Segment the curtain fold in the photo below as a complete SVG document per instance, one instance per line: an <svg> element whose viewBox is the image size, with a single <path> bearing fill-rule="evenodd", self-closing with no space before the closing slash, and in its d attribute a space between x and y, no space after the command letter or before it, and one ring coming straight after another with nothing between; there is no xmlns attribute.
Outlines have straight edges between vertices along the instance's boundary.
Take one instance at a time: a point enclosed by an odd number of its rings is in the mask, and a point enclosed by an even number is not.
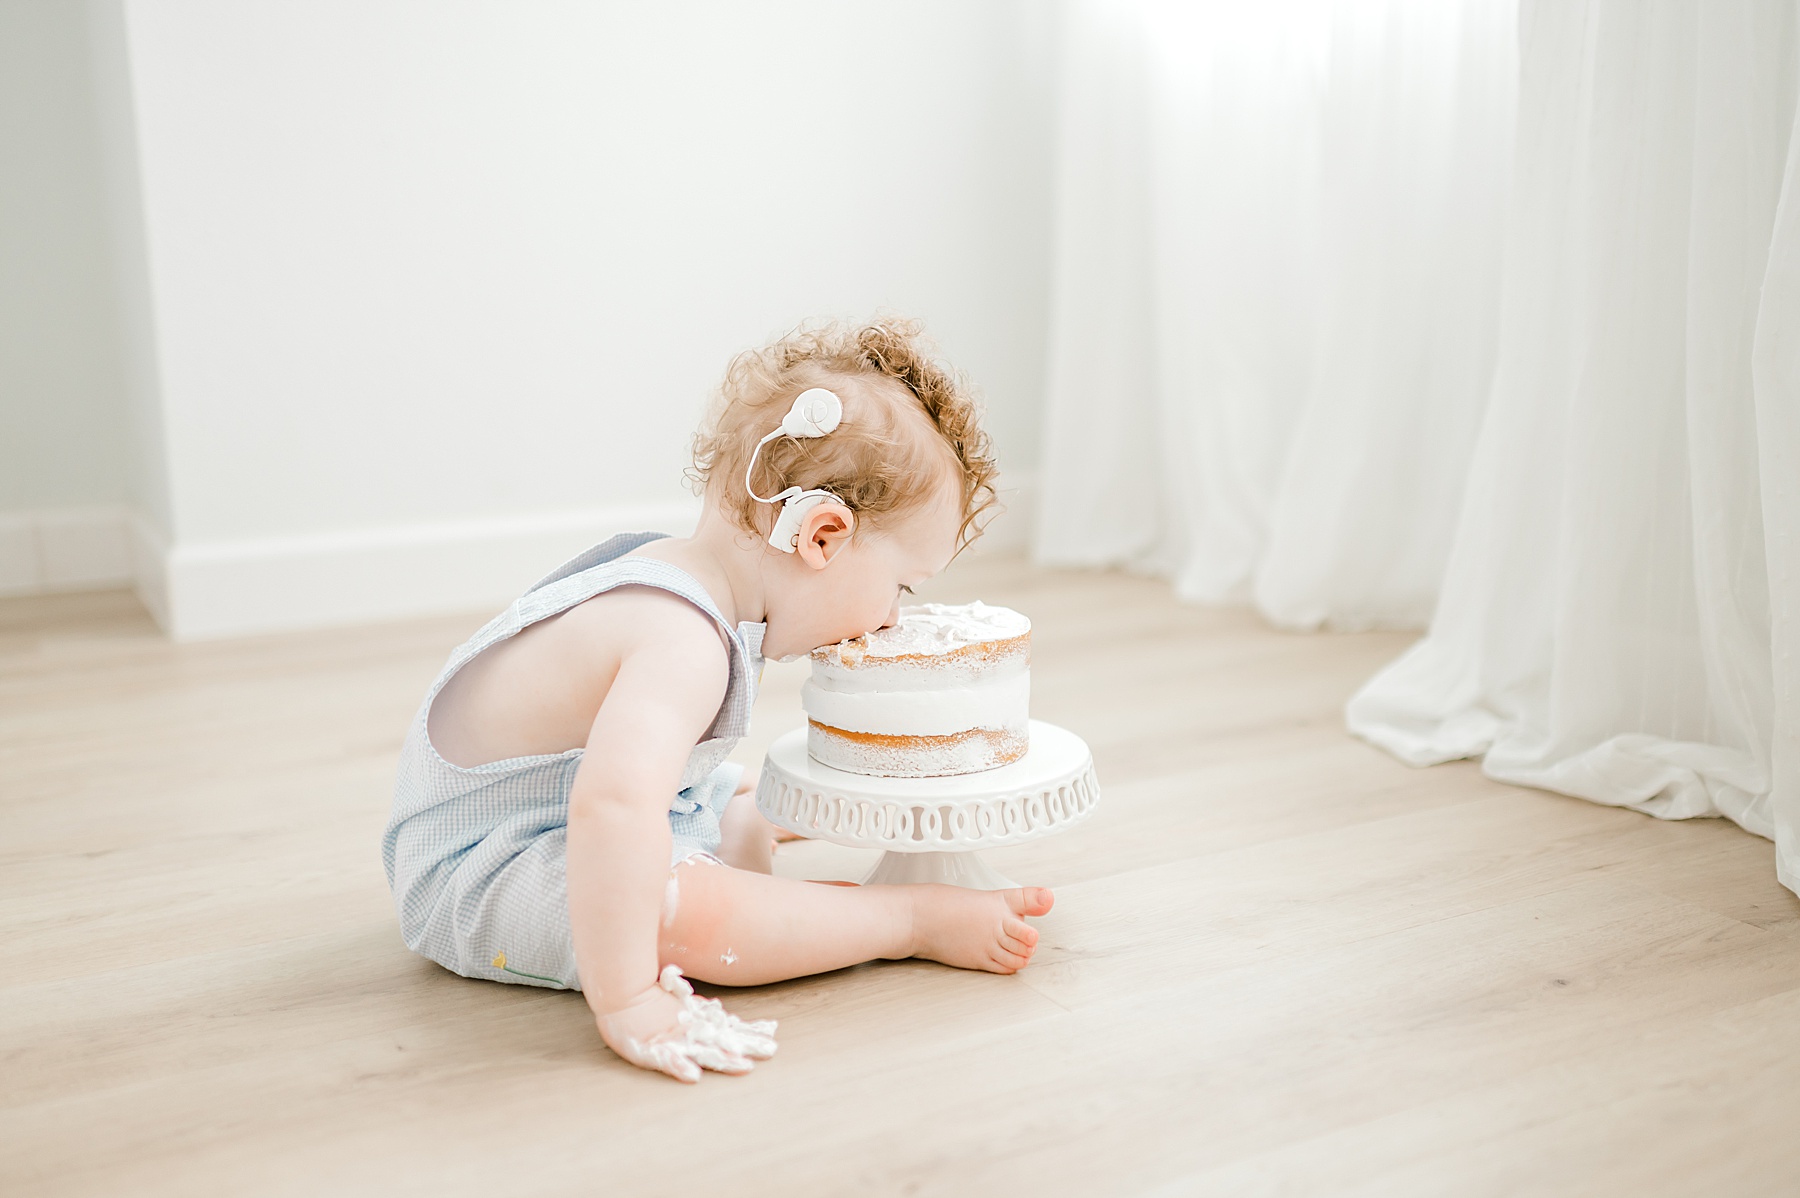
<svg viewBox="0 0 1800 1198"><path fill-rule="evenodd" d="M1525 5L1521 27L1521 113L1496 374L1437 614L1425 639L1371 681L1348 705L1350 729L1415 765L1479 755L1489 776L1672 818L1721 815L1776 841L1783 882L1800 880L1795 823L1794 607L1796 403L1796 216L1794 123L1800 43L1792 0L1549 1Z"/></svg>
<svg viewBox="0 0 1800 1198"><path fill-rule="evenodd" d="M1789 124L1785 170L1762 286L1752 359L1759 476L1764 522L1765 570L1769 585L1769 653L1772 708L1769 769L1770 801L1778 874L1784 885L1800 894L1800 110ZM1790 71L1800 50L1799 17L1790 10L1786 30ZM1794 88L1791 75L1783 81Z"/></svg>
<svg viewBox="0 0 1800 1198"><path fill-rule="evenodd" d="M1491 369L1515 77L1512 0L1190 2L1089 0L1068 6L1045 450L1035 547L1040 560L1061 564L1123 564L1168 574L1184 598L1255 602L1270 619L1286 626L1421 626L1430 614Z"/></svg>
<svg viewBox="0 0 1800 1198"><path fill-rule="evenodd" d="M1128 565L1167 573L1189 599L1252 602L1275 623L1300 627L1424 626L1428 635L1363 687L1347 708L1349 729L1415 765L1479 756L1491 777L1669 817L1723 816L1775 841L1780 880L1800 890L1800 217L1800 0L1593 0L1300 2L1177 5L1144 1L1071 5L1048 431L1037 553L1048 563Z"/></svg>

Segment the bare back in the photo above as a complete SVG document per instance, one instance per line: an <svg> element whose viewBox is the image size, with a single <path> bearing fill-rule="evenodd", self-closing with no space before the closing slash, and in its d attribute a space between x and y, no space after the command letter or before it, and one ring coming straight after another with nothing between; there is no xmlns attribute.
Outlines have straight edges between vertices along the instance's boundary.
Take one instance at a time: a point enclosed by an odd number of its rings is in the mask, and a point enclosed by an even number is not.
<svg viewBox="0 0 1800 1198"><path fill-rule="evenodd" d="M453 676L433 701L427 733L440 756L454 765L469 767L525 756L558 754L583 746L625 658L648 634L684 636L723 642L726 636L715 620L680 597L654 587L629 585L606 592L532 625L481 653Z"/></svg>

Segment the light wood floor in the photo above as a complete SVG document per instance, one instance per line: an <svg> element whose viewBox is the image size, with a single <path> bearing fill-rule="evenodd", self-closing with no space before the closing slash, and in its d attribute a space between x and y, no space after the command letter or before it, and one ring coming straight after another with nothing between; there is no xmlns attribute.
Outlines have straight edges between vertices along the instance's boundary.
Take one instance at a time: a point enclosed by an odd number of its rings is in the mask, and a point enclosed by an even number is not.
<svg viewBox="0 0 1800 1198"><path fill-rule="evenodd" d="M740 1015L781 1019L781 1054L750 1076L687 1088L619 1064L600 1044L578 995L460 980L406 953L394 924L376 850L400 737L441 659L486 615L173 648L120 593L0 602L0 1192L104 1194L997 1194L1736 1195L1800 1193L1800 903L1774 882L1771 846L1717 820L1676 824L1487 781L1468 763L1413 772L1343 733L1342 703L1407 637L1276 634L1245 613L1184 607L1147 579L1034 571L1006 559L973 560L940 581L935 594L1009 603L1035 619L1034 714L1081 732L1094 747L1104 794L1097 817L1068 835L992 855L1009 875L1058 888L1036 964L1010 979L906 961L725 995ZM771 666L747 760L798 719L798 667ZM797 876L855 877L869 855L806 842L783 847L778 869Z"/></svg>

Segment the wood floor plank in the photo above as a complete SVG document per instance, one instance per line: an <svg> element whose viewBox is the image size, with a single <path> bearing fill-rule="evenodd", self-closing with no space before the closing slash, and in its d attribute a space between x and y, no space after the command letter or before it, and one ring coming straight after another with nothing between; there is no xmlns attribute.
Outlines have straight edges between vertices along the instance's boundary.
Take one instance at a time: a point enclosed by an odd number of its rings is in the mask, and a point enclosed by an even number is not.
<svg viewBox="0 0 1800 1198"><path fill-rule="evenodd" d="M1003 872L1059 889L1037 961L1015 978L895 962L721 995L742 1015L781 1019L781 1053L749 1076L682 1087L623 1065L601 1046L578 995L456 979L401 946L376 849L400 741L421 694L447 655L488 613L189 646L166 644L127 594L0 600L0 956L0 1143L8 1193L153 1195L571 1191L616 1194L1563 1194L1792 1194L1800 1153L1800 903L1774 881L1770 845L1718 820L1677 824L1488 781L1471 762L1413 771L1345 734L1344 699L1411 639L1396 633L1302 636L1270 631L1247 612L1182 605L1150 578L1033 569L1012 558L972 555L929 586L925 598L1010 603L1034 618L1034 714L1078 730L1093 747L1104 795L1093 819L1059 836L987 855ZM739 762L755 770L770 740L798 724L805 664L770 664ZM877 854L813 841L781 846L776 872L797 877L860 878Z"/></svg>
<svg viewBox="0 0 1800 1198"><path fill-rule="evenodd" d="M1790 990L1672 1028L1656 1030L1537 1067L1499 1085L1479 1088L1236 1161L1220 1169L1176 1179L1152 1191L1156 1196L1324 1193L1390 1198L1456 1193L1471 1198L1612 1193L1674 1198L1704 1193L1773 1198L1794 1194L1800 1173L1800 1090L1800 1038L1768 1035L1770 1027L1800 1023L1800 991Z"/></svg>

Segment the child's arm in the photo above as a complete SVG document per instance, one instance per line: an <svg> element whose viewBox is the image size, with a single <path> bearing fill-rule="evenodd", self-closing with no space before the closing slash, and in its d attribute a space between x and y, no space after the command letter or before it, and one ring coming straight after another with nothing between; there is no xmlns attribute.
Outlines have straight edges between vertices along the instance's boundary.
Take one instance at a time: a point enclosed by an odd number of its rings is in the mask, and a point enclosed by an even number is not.
<svg viewBox="0 0 1800 1198"><path fill-rule="evenodd" d="M690 753L716 716L728 682L728 657L716 624L709 616L676 597L636 590L608 595L612 628L630 628L629 640L620 648L620 665L597 714L570 795L567 840L567 882L573 946L585 996L609 1045L636 1064L626 1040L645 1044L677 1027L681 1000L658 987L658 930L670 874L671 835L667 815Z"/></svg>

